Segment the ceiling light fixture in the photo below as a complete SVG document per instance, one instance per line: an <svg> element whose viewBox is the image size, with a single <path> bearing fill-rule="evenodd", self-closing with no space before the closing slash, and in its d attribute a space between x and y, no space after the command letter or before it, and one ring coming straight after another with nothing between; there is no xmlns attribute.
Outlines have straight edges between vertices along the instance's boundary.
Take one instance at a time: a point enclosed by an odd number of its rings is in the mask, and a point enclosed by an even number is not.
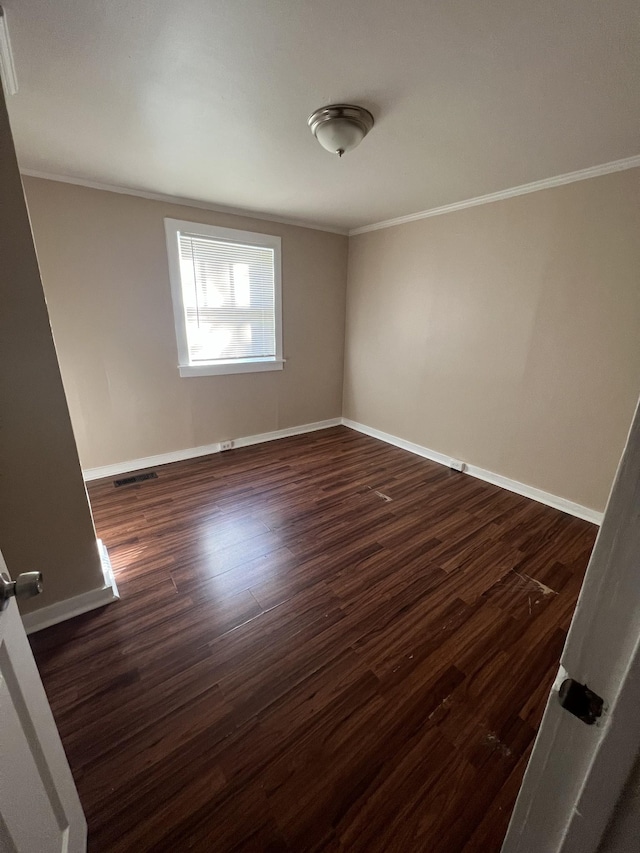
<svg viewBox="0 0 640 853"><path fill-rule="evenodd" d="M364 138L374 125L373 115L363 107L346 104L331 104L318 109L311 114L308 119L308 124L312 132L320 144L328 151L340 156L356 147Z"/></svg>

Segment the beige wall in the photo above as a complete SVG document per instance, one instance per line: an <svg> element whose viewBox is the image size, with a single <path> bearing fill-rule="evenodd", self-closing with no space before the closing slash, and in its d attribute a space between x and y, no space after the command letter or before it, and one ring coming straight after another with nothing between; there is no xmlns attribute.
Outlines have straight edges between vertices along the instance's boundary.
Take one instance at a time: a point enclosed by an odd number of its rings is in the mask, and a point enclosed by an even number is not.
<svg viewBox="0 0 640 853"><path fill-rule="evenodd" d="M68 400L83 467L95 467L344 415L352 419L595 509L602 510L640 388L640 170L631 170L350 238L344 404L341 400L347 239L338 235L25 177L25 187ZM283 238L284 341L287 363L283 372L191 378L179 378L163 228L164 216L278 234Z"/></svg>
<svg viewBox="0 0 640 853"><path fill-rule="evenodd" d="M83 481L55 351L14 150L0 87L0 296L0 547L13 577L23 571L41 570L45 576L44 594L24 604L23 610L35 609L102 586L103 579L92 520Z"/></svg>
<svg viewBox="0 0 640 853"><path fill-rule="evenodd" d="M83 467L90 468L341 416L342 399L347 238L339 235L32 178L23 179L65 387ZM163 219L169 217L282 236L284 371L188 378L179 377Z"/></svg>
<svg viewBox="0 0 640 853"><path fill-rule="evenodd" d="M640 390L640 170L634 169L354 237L350 241L345 365L344 416L597 510L603 509Z"/></svg>

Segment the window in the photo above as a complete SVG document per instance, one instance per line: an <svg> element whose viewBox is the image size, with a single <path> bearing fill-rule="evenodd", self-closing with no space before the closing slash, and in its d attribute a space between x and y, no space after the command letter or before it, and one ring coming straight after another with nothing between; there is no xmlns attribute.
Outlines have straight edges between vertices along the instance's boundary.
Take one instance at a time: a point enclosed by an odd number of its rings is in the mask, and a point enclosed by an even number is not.
<svg viewBox="0 0 640 853"><path fill-rule="evenodd" d="M281 292L280 237L168 219L165 224L179 361L180 376L192 376L282 369Z"/></svg>

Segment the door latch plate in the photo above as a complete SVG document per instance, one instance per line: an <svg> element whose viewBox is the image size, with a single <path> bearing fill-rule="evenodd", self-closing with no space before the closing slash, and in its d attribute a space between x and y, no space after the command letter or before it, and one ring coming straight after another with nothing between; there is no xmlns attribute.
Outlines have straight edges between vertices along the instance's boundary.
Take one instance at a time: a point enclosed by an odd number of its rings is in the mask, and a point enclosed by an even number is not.
<svg viewBox="0 0 640 853"><path fill-rule="evenodd" d="M560 687L558 695L561 706L586 724L593 725L603 713L604 700L585 685L581 684L573 679L569 678L564 680Z"/></svg>

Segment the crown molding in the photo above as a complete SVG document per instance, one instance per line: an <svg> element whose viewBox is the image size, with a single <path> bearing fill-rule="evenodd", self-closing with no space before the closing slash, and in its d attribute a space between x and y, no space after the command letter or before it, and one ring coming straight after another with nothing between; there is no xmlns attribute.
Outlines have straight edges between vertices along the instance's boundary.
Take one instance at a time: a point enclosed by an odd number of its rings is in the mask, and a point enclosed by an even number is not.
<svg viewBox="0 0 640 853"><path fill-rule="evenodd" d="M291 219L256 211L213 204L193 199L146 191L29 169L20 169L22 175L89 188L220 213L332 233L350 237L449 213L559 186L634 168L640 167L640 155L631 157L568 173L461 201L374 223L349 230L322 224Z"/></svg>
<svg viewBox="0 0 640 853"><path fill-rule="evenodd" d="M555 187L637 167L640 167L640 155L635 156L533 182L508 189L461 201L352 229L348 233L350 237L369 232L383 229L453 212Z"/></svg>
<svg viewBox="0 0 640 853"><path fill-rule="evenodd" d="M31 169L21 168L20 173L24 176L36 178L120 194L156 201L219 213L303 228L338 234L344 236L348 235L348 229L294 219L290 219L262 212L213 204L193 199L146 191L138 189L118 186L64 175L60 175Z"/></svg>

